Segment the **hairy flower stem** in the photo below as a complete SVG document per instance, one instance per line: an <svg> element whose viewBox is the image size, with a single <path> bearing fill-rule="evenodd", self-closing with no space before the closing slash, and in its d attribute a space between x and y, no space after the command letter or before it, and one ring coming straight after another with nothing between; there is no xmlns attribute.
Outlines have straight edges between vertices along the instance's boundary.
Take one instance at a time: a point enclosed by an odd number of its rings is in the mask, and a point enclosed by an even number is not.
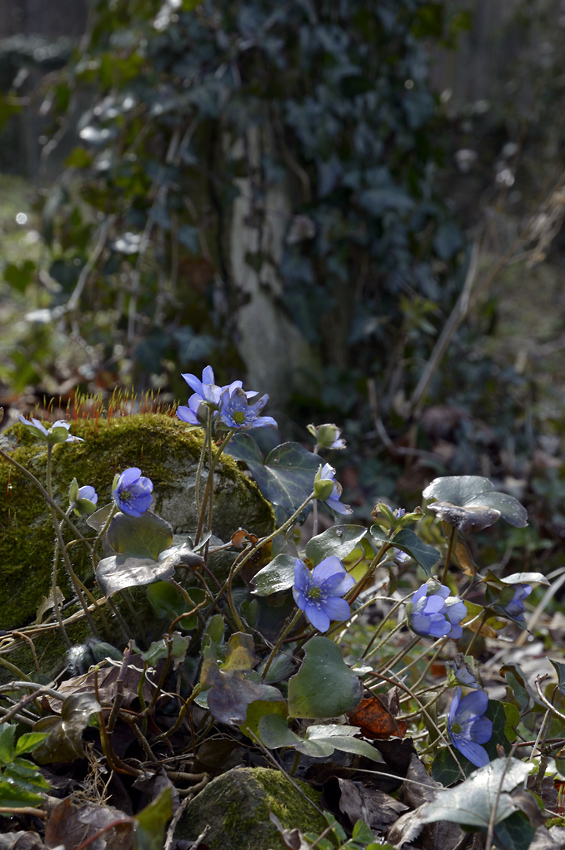
<svg viewBox="0 0 565 850"><path fill-rule="evenodd" d="M351 606L353 603L369 584L384 555L393 544L391 543L384 543L375 557L372 561L365 575L360 581L345 597Z"/></svg>
<svg viewBox="0 0 565 850"><path fill-rule="evenodd" d="M453 547L455 540L456 534L456 530L455 526L452 526L447 549L445 563L443 571L441 580L441 584L445 584L447 577L449 569Z"/></svg>
<svg viewBox="0 0 565 850"><path fill-rule="evenodd" d="M387 644L392 636L405 627L407 621L405 617L404 619L391 630L382 641L381 640L375 648L368 654L366 650L361 657L367 660L378 652L383 646ZM371 642L367 648L369 648L372 642Z"/></svg>
<svg viewBox="0 0 565 850"><path fill-rule="evenodd" d="M411 639L407 645L403 648L389 661L377 672L379 673L388 670L392 671L393 667L413 649L418 643L420 639L420 636L416 636Z"/></svg>
<svg viewBox="0 0 565 850"><path fill-rule="evenodd" d="M245 632L245 628L237 611L233 599L232 588L233 580L247 562L255 552L271 541L278 535L291 526L306 507L315 497L313 491L288 519L278 528L273 532L257 541L253 546L243 552L233 563L226 581L216 598L219 599L226 590L227 592L228 603L235 622L239 631Z"/></svg>
<svg viewBox="0 0 565 850"><path fill-rule="evenodd" d="M481 622L474 633L472 638L466 650L465 654L470 655L476 641L489 615L489 611L486 609L482 616Z"/></svg>
<svg viewBox="0 0 565 850"><path fill-rule="evenodd" d="M199 543L202 533L206 516L209 515L209 524L211 524L212 511L213 505L213 492L214 472L222 453L225 449L236 431L232 429L227 434L215 454L212 455L210 461L208 475L202 501L199 517L198 528L196 533L194 545ZM213 442L210 439L210 451Z"/></svg>
<svg viewBox="0 0 565 850"><path fill-rule="evenodd" d="M374 642L381 633L386 623L396 612L412 595L412 592L396 603L387 614L376 629L370 641L361 657L364 658L368 658L375 654L382 645L387 642L391 635L400 629L407 622L405 617L402 621L393 631L389 632L385 640L378 644L376 648L370 651Z"/></svg>
<svg viewBox="0 0 565 850"><path fill-rule="evenodd" d="M195 481L195 500L197 515L199 517L201 512L200 487L202 471L207 448L209 441L211 444L211 436L212 414L211 410L207 407L207 422L202 447L199 458Z"/></svg>
<svg viewBox="0 0 565 850"><path fill-rule="evenodd" d="M94 636L99 638L99 634L89 609L83 596L67 552L57 518L57 514L52 504L53 500L52 491L52 445L48 443L47 450L47 490L50 502L49 503L53 524L61 554L78 599L82 607L89 626ZM54 599L55 605L57 604L56 598Z"/></svg>
<svg viewBox="0 0 565 850"><path fill-rule="evenodd" d="M267 660L261 676L261 681L264 681L271 665L275 657L279 651L283 641L297 624L302 616L303 612L299 609L282 630Z"/></svg>

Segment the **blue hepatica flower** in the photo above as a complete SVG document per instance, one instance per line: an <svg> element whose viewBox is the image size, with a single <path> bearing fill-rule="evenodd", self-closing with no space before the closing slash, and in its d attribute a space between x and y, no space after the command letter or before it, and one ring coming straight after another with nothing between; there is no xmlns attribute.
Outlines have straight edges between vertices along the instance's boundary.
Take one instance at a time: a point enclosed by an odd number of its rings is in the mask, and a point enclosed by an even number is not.
<svg viewBox="0 0 565 850"><path fill-rule="evenodd" d="M46 429L40 421L30 416L30 422L20 414L18 414L21 423L37 437L48 444L53 445L64 442L80 442L84 441L83 439L69 434L70 423L64 420L58 420L52 424L50 428Z"/></svg>
<svg viewBox="0 0 565 850"><path fill-rule="evenodd" d="M532 587L528 584L521 583L519 584L509 586L514 588L514 592L510 601L505 604L501 603L501 607L509 616L526 625L524 614L525 610L523 600L528 597L532 591Z"/></svg>
<svg viewBox="0 0 565 850"><path fill-rule="evenodd" d="M314 494L316 498L322 501L336 513L341 514L352 514L351 506L340 503L342 491L341 485L335 481L335 469L329 464L325 464L319 470L315 477L314 486Z"/></svg>
<svg viewBox="0 0 565 850"><path fill-rule="evenodd" d="M137 468L128 468L119 477L115 485L112 493L114 500L121 511L130 516L139 517L151 506L152 496L153 484L149 478L141 476L141 471Z"/></svg>
<svg viewBox="0 0 565 850"><path fill-rule="evenodd" d="M450 590L435 580L431 580L420 586L414 594L411 601L407 606L407 612L409 624L413 631L420 636L437 638L444 637L449 637L457 641L462 635L462 627L458 624L467 614L466 606L459 597L450 595Z"/></svg>
<svg viewBox="0 0 565 850"><path fill-rule="evenodd" d="M89 485L84 486L79 488L77 479L73 477L69 490L69 502L73 512L78 516L83 515L90 515L95 511L98 498L95 488Z"/></svg>
<svg viewBox="0 0 565 850"><path fill-rule="evenodd" d="M204 404L217 412L222 392L228 388L242 387L241 381L237 381L225 387L218 386L215 382L212 366L207 366L203 371L201 380L194 375L189 373L182 374L183 378L194 391L188 402L188 406L178 406L177 415L181 420L193 425L201 425L202 423L198 417L199 407Z"/></svg>
<svg viewBox="0 0 565 850"><path fill-rule="evenodd" d="M349 604L342 597L355 583L354 579L348 575L340 560L335 556L330 556L322 561L311 572L299 558L295 560L293 595L297 605L305 614L310 623L321 632L327 632L331 620L340 621L347 620L351 614Z"/></svg>
<svg viewBox="0 0 565 850"><path fill-rule="evenodd" d="M488 754L482 745L491 740L493 728L492 721L483 716L488 706L488 697L484 691L475 691L461 699L462 692L461 688L457 688L452 700L448 717L447 726L449 735L453 744L470 762L478 767L482 767L488 764L490 760Z"/></svg>
<svg viewBox="0 0 565 850"><path fill-rule="evenodd" d="M277 427L277 423L273 417L260 415L269 398L267 394L259 397L258 393L246 392L241 388L240 381L223 389L220 397L219 408L219 419L228 428L240 431L252 428L269 427Z"/></svg>

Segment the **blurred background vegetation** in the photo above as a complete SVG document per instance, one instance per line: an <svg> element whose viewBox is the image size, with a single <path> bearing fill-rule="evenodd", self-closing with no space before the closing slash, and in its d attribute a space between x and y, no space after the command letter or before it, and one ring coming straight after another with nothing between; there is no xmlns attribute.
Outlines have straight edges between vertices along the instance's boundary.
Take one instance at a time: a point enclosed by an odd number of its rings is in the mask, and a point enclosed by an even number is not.
<svg viewBox="0 0 565 850"><path fill-rule="evenodd" d="M117 387L153 392L160 400L186 400L189 391L179 374L213 364L219 384L242 377L249 387L269 394L282 439L305 440L305 424L333 421L343 428L350 448L340 470L347 500L366 518L379 497L412 508L431 477L448 474L483 474L527 504L532 524L501 541L496 529L486 532L487 556L494 562L549 571L560 568L565 522L563 375L565 296L561 281L565 250L560 230L565 209L564 8L563 0L291 0L277 4L260 0L6 0L0 8L0 322L0 401L7 409L30 410L50 399L72 400L76 392L109 395Z"/></svg>

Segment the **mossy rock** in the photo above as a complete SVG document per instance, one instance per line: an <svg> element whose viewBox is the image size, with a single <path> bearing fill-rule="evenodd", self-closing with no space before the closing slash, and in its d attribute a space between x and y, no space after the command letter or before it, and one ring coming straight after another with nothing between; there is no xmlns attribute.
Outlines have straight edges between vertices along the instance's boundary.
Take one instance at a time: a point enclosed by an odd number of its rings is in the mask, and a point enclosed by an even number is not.
<svg viewBox="0 0 565 850"><path fill-rule="evenodd" d="M95 486L99 496L98 508L110 502L113 476L129 467L137 466L154 484L152 510L170 523L176 535L194 534L197 524L195 493L196 472L202 445L202 436L171 416L160 414L138 414L102 420L78 420L71 430L85 441L57 444L53 450L53 496L64 510L68 504L68 487L74 476L81 486L88 484ZM0 505L0 629L10 630L34 622L40 602L50 593L54 535L50 516L39 492L32 482L4 459L0 464L0 491L6 494ZM272 508L261 495L256 485L245 476L231 458L227 457L219 463L215 473L212 533L222 541L228 541L238 528L243 527L259 536L269 533L275 527ZM2 439L3 447L12 457L29 470L45 485L47 450L24 426L19 424L8 429ZM69 550L74 569L87 585L94 586L92 566L86 551L77 546ZM71 596L61 563L57 580L67 599ZM221 581L226 564L211 562ZM82 519L74 518L78 528L92 534ZM75 641L86 635L85 626L81 623ZM207 477L207 467L202 474L202 489Z"/></svg>
<svg viewBox="0 0 565 850"><path fill-rule="evenodd" d="M269 816L271 811L286 829L298 828L303 832L310 832L318 836L327 826L327 822L311 803L319 804L321 794L303 781L296 780L296 785L303 791L305 796L279 771L266 768L235 768L214 779L190 802L175 831L175 838L194 840L209 826L204 842L213 850L265 850L282 847L281 836Z"/></svg>

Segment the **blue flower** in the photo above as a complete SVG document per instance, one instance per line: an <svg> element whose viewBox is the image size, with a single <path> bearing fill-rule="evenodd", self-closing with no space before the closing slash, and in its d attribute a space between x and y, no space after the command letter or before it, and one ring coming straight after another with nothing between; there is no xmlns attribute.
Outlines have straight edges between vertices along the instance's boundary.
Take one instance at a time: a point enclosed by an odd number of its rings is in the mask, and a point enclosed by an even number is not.
<svg viewBox="0 0 565 850"><path fill-rule="evenodd" d="M318 472L315 477L314 486L314 494L317 499L324 501L326 505L336 513L341 514L351 514L352 510L350 506L341 503L340 500L342 492L342 488L340 484L334 480L335 470L331 465L325 464Z"/></svg>
<svg viewBox="0 0 565 850"><path fill-rule="evenodd" d="M246 392L241 388L240 381L223 389L220 397L219 408L219 417L222 423L230 429L241 431L251 428L269 427L277 427L277 423L272 417L259 415L269 399L267 394L259 397L257 393Z"/></svg>
<svg viewBox="0 0 565 850"><path fill-rule="evenodd" d="M78 499L86 499L90 501L94 504L96 504L98 500L98 496L94 487L89 485L86 485L78 489Z"/></svg>
<svg viewBox="0 0 565 850"><path fill-rule="evenodd" d="M461 688L457 688L452 700L448 717L447 726L449 735L453 744L470 762L478 767L486 766L490 760L488 755L482 744L487 743L492 737L493 726L492 721L483 716L488 706L488 697L484 691L475 691L461 699L462 692Z"/></svg>
<svg viewBox="0 0 565 850"><path fill-rule="evenodd" d="M69 488L69 500L70 506L75 514L79 516L83 514L90 515L95 511L95 507L98 500L98 496L94 487L87 485L79 488L77 479L73 478Z"/></svg>
<svg viewBox="0 0 565 850"><path fill-rule="evenodd" d="M466 606L459 597L450 595L449 589L433 579L421 586L414 594L411 601L407 606L408 622L413 631L420 636L437 638L444 637L449 637L457 641L462 635L462 627L458 624L467 614Z"/></svg>
<svg viewBox="0 0 565 850"><path fill-rule="evenodd" d="M30 417L31 422L27 420L20 414L18 414L21 423L37 437L43 441L50 445L66 442L84 441L83 439L69 434L70 423L64 420L58 420L47 430L39 420Z"/></svg>
<svg viewBox="0 0 565 850"><path fill-rule="evenodd" d="M532 588L529 584L521 583L516 585L509 585L515 589L513 595L507 603L500 602L501 609L511 617L523 624L525 627L526 623L524 616L525 609L523 601L532 592Z"/></svg>
<svg viewBox="0 0 565 850"><path fill-rule="evenodd" d="M139 468L129 468L123 472L115 483L112 494L115 502L121 511L130 516L139 517L150 507L152 499L151 493L153 489L153 484L150 479L142 476Z"/></svg>
<svg viewBox="0 0 565 850"><path fill-rule="evenodd" d="M297 605L305 614L310 623L321 632L327 631L331 620L342 621L347 620L351 614L349 604L341 597L355 584L355 580L348 575L340 560L335 556L330 556L322 561L311 572L299 558L295 560L293 595Z"/></svg>
<svg viewBox="0 0 565 850"><path fill-rule="evenodd" d="M182 377L189 385L194 390L194 394L189 398L188 406L180 406L177 410L177 415L181 420L193 425L198 425L203 424L198 417L200 405L205 404L209 407L217 410L222 392L229 387L221 387L215 384L213 370L211 366L206 366L203 371L201 381L195 375L188 373L183 373ZM233 388L242 386L241 381L237 381L227 386Z"/></svg>

